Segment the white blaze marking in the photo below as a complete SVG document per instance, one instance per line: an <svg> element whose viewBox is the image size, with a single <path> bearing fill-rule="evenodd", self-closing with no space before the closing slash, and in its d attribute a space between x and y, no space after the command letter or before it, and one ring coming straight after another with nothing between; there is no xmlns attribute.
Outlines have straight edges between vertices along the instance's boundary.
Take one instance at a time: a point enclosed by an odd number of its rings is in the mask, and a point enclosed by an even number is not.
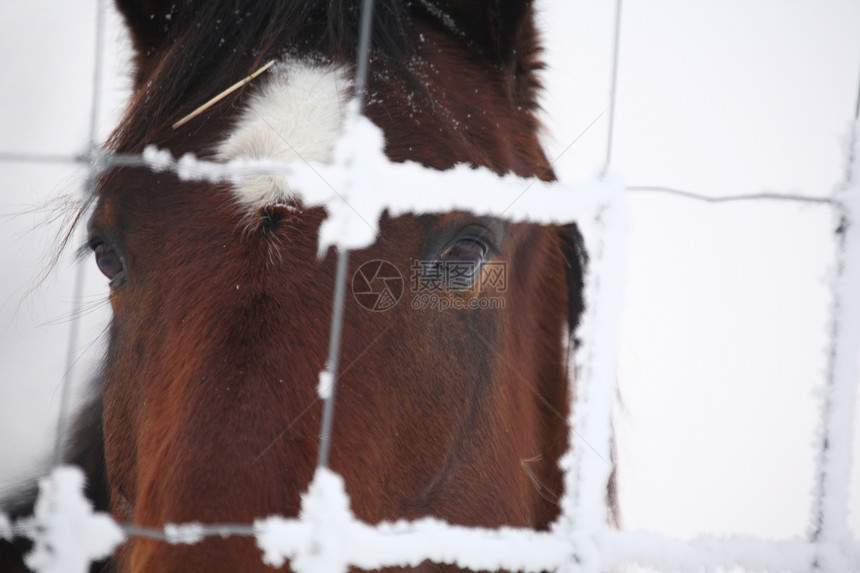
<svg viewBox="0 0 860 573"><path fill-rule="evenodd" d="M343 69L332 65L315 65L308 62L292 61L279 64L261 78L265 85L250 99L248 106L241 114L234 131L216 147L219 159L227 161L237 159L268 159L283 163L302 161L331 162L335 144L342 133L345 105L351 81ZM286 202L291 193L283 179L269 176L253 176L234 187L234 193L241 204L254 208Z"/></svg>

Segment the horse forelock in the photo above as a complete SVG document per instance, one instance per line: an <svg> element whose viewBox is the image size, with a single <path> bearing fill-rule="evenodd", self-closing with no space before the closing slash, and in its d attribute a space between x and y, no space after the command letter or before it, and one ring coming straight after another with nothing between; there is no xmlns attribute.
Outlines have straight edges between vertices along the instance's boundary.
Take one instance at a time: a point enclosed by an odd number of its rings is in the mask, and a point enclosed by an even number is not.
<svg viewBox="0 0 860 573"><path fill-rule="evenodd" d="M237 159L266 159L285 164L296 161L309 162L330 162L335 144L342 133L345 106L351 86L351 80L342 66L316 63L306 60L288 60L278 65L264 78L258 90L249 99L231 131L216 147L218 158L227 161ZM248 178L232 190L239 202L250 207L256 207L284 203L292 198L286 181L281 177L258 176Z"/></svg>
<svg viewBox="0 0 860 573"><path fill-rule="evenodd" d="M118 152L135 153L152 144L169 147L176 153L198 150L192 144L208 131L198 123L181 130L171 130L171 125L216 94L252 72L268 61L306 58L352 66L355 59L359 25L358 2L343 0L332 2L325 0L238 0L234 2L188 1L174 3L166 14L145 12L134 3L120 1L120 6L132 31L137 51L132 99L123 122L111 138L110 147ZM405 73L405 62L409 61L413 44L408 37L407 4L393 0L380 0L375 3L372 46L375 56L393 70ZM210 118L228 118L235 109L243 107L244 89L227 98L206 115Z"/></svg>
<svg viewBox="0 0 860 573"><path fill-rule="evenodd" d="M247 108L247 97L256 91L254 84L227 97L199 119L175 130L170 126L220 92L269 61L313 61L322 66L342 67L350 76L354 65L359 23L358 0L322 1L239 0L235 2L178 2L166 22L161 14L126 14L128 20L142 19L146 25L161 20L160 41L138 31L134 95L121 124L108 144L116 152L139 153L149 144L168 149L176 156L189 152L204 156L216 155L212 144L201 147L199 142L224 140L236 111ZM502 137L487 136L473 142L468 161L502 172L512 170L523 175L536 174L544 179L552 178L552 169L532 137L540 126L536 117L540 47L529 7L518 30L510 55L502 59L490 57L483 51L470 47L469 39L453 35L424 3L381 0L375 2L372 46L372 81L385 92L399 91L403 97L400 106L421 108L435 117L451 139L463 139L462 126L482 120L479 114L451 116L457 108L487 111L501 106L515 113L509 132ZM471 86L490 80L503 100L487 101L488 93ZM508 140L511 150L482 150L482 145ZM396 111L386 107L376 118L370 108L367 113L375 120L389 116ZM444 102L445 94L459 96Z"/></svg>

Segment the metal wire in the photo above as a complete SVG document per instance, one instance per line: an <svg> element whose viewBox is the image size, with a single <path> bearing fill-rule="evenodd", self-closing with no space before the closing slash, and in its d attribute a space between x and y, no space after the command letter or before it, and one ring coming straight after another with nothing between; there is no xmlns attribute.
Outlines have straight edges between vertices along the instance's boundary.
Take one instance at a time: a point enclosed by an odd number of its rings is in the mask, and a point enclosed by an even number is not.
<svg viewBox="0 0 860 573"><path fill-rule="evenodd" d="M88 162L85 156L52 154L44 154L9 152L0 152L0 162L6 162L13 163L17 162L32 163L84 164Z"/></svg>
<svg viewBox="0 0 860 573"><path fill-rule="evenodd" d="M185 527L194 528L194 533L189 535L201 540L208 537L230 537L234 536L245 537L252 537L256 535L256 531L253 525L224 523L216 524L201 524L196 523L185 525L174 525L173 530L180 530ZM170 533L165 529L148 527L131 524L124 524L120 526L124 534L128 537L151 539L171 543L181 543L182 534Z"/></svg>
<svg viewBox="0 0 860 573"><path fill-rule="evenodd" d="M822 197L794 194L789 194L770 192L729 196L711 196L684 190L662 186L627 186L627 191L635 193L644 192L660 193L710 203L723 203L767 200L808 203L817 204L838 205L839 201L829 197Z"/></svg>
<svg viewBox="0 0 860 573"><path fill-rule="evenodd" d="M609 169L611 163L614 132L617 86L618 69L620 53L621 20L622 12L622 0L617 0L615 10L612 70L611 74L610 97L607 143L605 161L605 163L601 173L601 177L605 176Z"/></svg>
<svg viewBox="0 0 860 573"><path fill-rule="evenodd" d="M64 451L64 442L71 404L71 390L77 356L86 268L83 264L78 264L75 273L70 331L65 360L65 370L61 383L59 411L52 464L57 467L63 463ZM96 34L94 64L92 105L89 129L88 154L93 154L98 147L96 142L101 100L101 84L103 61L104 21L104 0L96 0ZM86 181L85 193L90 194L94 188L97 174L95 166L91 164Z"/></svg>
<svg viewBox="0 0 860 573"><path fill-rule="evenodd" d="M320 435L317 467L323 468L328 467L332 433L343 320L347 274L349 262L349 251L341 245L338 252L328 359L325 367L330 381L330 385L324 401L323 414ZM368 74L374 0L363 0L362 6L360 36L357 57L356 88L356 99L358 103L358 114L362 111L365 98Z"/></svg>

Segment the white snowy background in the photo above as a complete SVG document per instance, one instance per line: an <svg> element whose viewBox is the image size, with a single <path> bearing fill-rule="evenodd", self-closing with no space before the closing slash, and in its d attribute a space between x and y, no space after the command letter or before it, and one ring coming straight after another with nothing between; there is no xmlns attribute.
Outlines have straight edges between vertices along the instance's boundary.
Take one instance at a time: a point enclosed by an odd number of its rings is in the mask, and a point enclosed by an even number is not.
<svg viewBox="0 0 860 573"><path fill-rule="evenodd" d="M743 533L774 538L801 536L809 529L821 388L825 371L835 223L828 205L763 202L713 205L652 193L630 194L629 255L619 368L622 407L618 414L622 514L625 527L688 538L700 533ZM677 2L628 0L624 5L612 169L631 186L657 185L722 196L770 191L827 197L844 178L844 148L860 80L860 1ZM71 166L2 162L0 174L0 489L42 470L50 455L71 320L74 268L70 248L55 271L40 283L61 227L52 217L58 196L79 193L83 170ZM15 1L0 3L0 152L75 154L85 150L92 97L95 2ZM586 182L600 170L605 152L613 17L612 3L559 0L537 0L546 40L545 142L562 181ZM108 135L127 96L128 44L117 16L109 13L100 137ZM80 387L96 365L107 317L105 281L88 259L83 328L74 382ZM854 535L860 534L860 498L855 492L849 509ZM855 443L855 477L860 452Z"/></svg>

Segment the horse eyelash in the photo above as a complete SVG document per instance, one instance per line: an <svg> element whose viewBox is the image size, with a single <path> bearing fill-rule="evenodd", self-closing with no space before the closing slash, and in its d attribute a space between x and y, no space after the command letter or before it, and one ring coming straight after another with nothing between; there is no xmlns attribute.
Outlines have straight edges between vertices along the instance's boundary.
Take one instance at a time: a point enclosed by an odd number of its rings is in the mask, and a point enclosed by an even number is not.
<svg viewBox="0 0 860 573"><path fill-rule="evenodd" d="M74 256L74 261L79 262L87 258L94 252L96 245L92 241L88 241L83 244L75 249Z"/></svg>

